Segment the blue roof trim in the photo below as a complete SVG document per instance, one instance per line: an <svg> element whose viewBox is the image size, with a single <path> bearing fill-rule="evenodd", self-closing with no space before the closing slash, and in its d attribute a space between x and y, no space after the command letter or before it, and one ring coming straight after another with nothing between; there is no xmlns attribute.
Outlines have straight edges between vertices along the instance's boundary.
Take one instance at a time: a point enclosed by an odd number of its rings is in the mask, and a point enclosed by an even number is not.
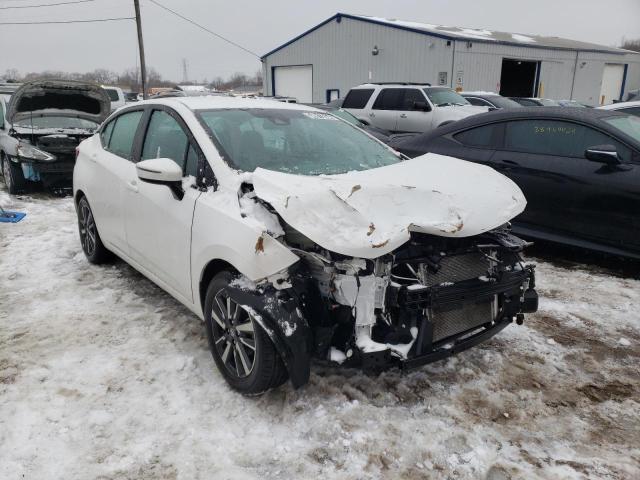
<svg viewBox="0 0 640 480"><path fill-rule="evenodd" d="M280 50L293 43L323 26L328 23L344 15L338 12L337 14L327 19L321 23L317 25L297 36L285 43L279 46L265 54L261 58L262 61L268 56Z"/></svg>
<svg viewBox="0 0 640 480"><path fill-rule="evenodd" d="M481 43L522 47L531 48L553 50L603 53L607 53L617 55L623 55L632 52L592 49L587 49L527 44L497 40L487 40L472 38L466 38L463 36L454 36L422 30L401 25L397 25L390 23L374 19L342 13L338 13L324 21L265 54L260 58L262 60L274 53L284 48L334 20L341 18L346 18L411 32L428 36L440 38L447 40L458 41L467 41L475 43Z"/></svg>

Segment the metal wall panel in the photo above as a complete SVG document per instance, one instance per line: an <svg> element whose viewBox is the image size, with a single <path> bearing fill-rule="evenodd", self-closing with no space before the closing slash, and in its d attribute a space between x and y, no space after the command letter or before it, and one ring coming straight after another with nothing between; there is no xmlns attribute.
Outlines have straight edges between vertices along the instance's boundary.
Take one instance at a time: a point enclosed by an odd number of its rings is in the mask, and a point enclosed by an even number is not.
<svg viewBox="0 0 640 480"><path fill-rule="evenodd" d="M573 98L593 105L597 105L604 63L628 63L625 91L640 88L640 54L625 55L537 48L455 40L448 41L444 39L345 18L340 22L332 21L265 58L264 63L265 95L272 95L272 66L313 64L313 102L325 102L327 89L339 89L342 98L352 86L371 81L412 81L438 84L439 72L446 72L446 84L454 88L459 86L466 90L498 91L503 58L541 61L540 80L544 97L559 99ZM371 54L375 46L378 51L377 55Z"/></svg>

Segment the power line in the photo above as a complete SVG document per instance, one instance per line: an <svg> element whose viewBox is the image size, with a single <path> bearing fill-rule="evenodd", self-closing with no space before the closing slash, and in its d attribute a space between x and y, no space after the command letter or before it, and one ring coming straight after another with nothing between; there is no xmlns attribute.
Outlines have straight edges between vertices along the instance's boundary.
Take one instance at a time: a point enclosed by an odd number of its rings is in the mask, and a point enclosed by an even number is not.
<svg viewBox="0 0 640 480"><path fill-rule="evenodd" d="M73 4L77 4L91 2L98 0L72 0L74 1L69 1L54 3L46 4L28 5L8 6L4 6L0 7L0 10L17 9L37 8L46 7L65 5Z"/></svg>
<svg viewBox="0 0 640 480"><path fill-rule="evenodd" d="M154 0L148 0L153 4L163 9L205 31L242 50L260 59L260 55L248 49L217 33L212 31L192 20L169 8L161 4Z"/></svg>
<svg viewBox="0 0 640 480"><path fill-rule="evenodd" d="M0 25L33 25L56 24L64 24L83 23L106 22L113 21L130 20L134 20L136 17L118 17L116 18L90 19L84 20L77 20L55 21L26 22L0 22Z"/></svg>

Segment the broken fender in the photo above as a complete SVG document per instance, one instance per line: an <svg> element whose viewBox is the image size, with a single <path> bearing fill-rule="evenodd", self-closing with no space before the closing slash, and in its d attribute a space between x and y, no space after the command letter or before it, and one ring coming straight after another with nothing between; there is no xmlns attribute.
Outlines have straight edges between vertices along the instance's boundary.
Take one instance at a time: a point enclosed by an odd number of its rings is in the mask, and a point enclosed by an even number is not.
<svg viewBox="0 0 640 480"><path fill-rule="evenodd" d="M328 176L302 176L276 172L259 168L252 174L252 182L257 196L269 203L288 224L327 250L346 255L364 258L375 258L390 252L409 240L411 231L447 237L467 237L480 234L500 226L522 212L527 204L524 195L514 182L488 167L436 154L427 154L414 159L375 169Z"/></svg>

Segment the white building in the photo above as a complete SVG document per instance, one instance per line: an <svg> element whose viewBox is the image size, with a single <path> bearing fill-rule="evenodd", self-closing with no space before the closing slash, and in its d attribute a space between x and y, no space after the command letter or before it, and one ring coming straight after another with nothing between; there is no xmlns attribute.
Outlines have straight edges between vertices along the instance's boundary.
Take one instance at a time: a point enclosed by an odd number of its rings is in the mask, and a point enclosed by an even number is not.
<svg viewBox="0 0 640 480"><path fill-rule="evenodd" d="M295 96L299 101L318 103L344 96L352 86L368 82L425 82L434 85L445 85L460 90L481 90L498 92L506 96L537 96L558 99L572 99L592 105L607 104L624 97L627 91L640 88L640 54L622 49L554 37L546 37L425 24L421 23L339 13L263 56L264 95Z"/></svg>

